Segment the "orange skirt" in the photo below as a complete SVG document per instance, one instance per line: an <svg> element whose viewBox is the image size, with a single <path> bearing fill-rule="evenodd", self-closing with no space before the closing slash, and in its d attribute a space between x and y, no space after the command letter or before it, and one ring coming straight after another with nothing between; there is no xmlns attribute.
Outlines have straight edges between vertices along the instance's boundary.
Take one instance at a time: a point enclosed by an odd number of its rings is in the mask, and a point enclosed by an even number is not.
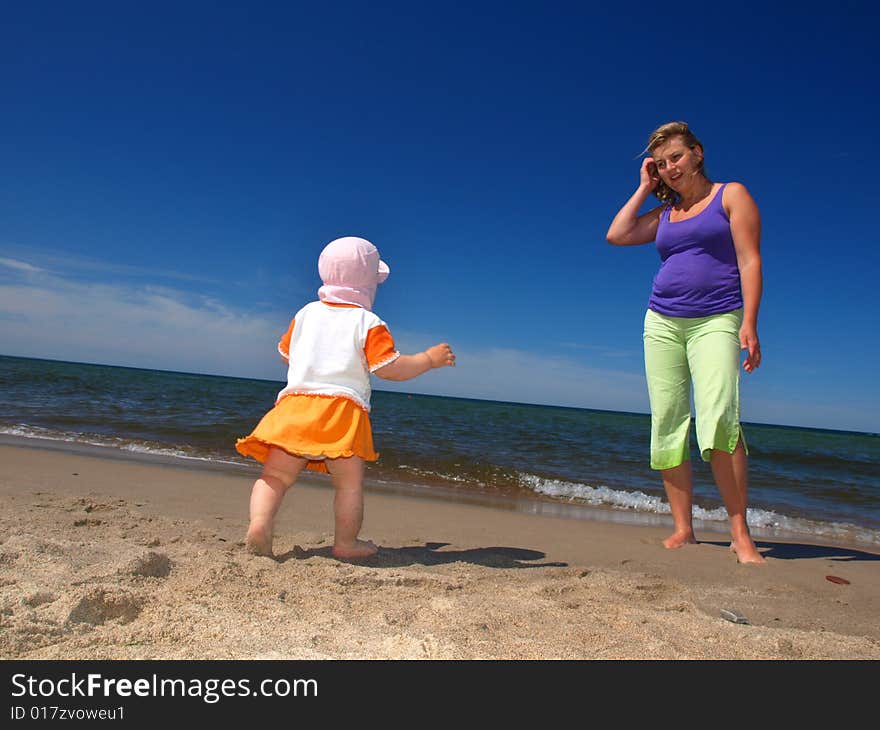
<svg viewBox="0 0 880 730"><path fill-rule="evenodd" d="M379 455L374 451L371 426L368 413L348 398L320 395L292 394L284 397L264 416L249 436L236 440L235 449L243 455L251 457L262 463L266 461L270 448L277 447L289 454L305 458L316 457L336 458L357 455L368 461L376 461ZM310 458L306 468L323 473L329 473L324 460Z"/></svg>

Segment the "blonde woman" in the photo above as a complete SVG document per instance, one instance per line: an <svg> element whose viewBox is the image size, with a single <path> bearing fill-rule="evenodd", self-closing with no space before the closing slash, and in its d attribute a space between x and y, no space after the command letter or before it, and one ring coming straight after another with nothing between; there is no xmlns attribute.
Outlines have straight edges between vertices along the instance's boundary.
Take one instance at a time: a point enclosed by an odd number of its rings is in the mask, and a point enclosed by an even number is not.
<svg viewBox="0 0 880 730"><path fill-rule="evenodd" d="M740 420L739 382L741 350L746 352L742 367L749 374L761 364L761 352L757 329L758 312L762 293L759 210L744 184L712 182L705 170L703 146L685 122L670 122L659 127L650 135L636 191L614 217L607 234L608 243L624 246L655 242L662 263L654 279L644 326L645 365L651 411L651 467L661 472L674 523L674 533L663 541L666 548L678 548L696 541L692 523L693 478L689 457L690 401L693 388L697 440L702 459L711 463L712 471L729 518L732 550L740 563L764 563L750 535L747 522L747 448ZM639 211L653 192L662 204L639 216Z"/></svg>

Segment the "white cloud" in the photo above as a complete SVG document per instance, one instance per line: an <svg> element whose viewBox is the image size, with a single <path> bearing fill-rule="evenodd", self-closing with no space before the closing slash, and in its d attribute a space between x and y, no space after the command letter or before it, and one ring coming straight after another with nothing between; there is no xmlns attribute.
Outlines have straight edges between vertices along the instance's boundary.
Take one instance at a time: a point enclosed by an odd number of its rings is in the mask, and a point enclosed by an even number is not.
<svg viewBox="0 0 880 730"><path fill-rule="evenodd" d="M43 271L43 270L26 262L10 258L0 257L0 265L19 271L31 273L38 273Z"/></svg>
<svg viewBox="0 0 880 730"><path fill-rule="evenodd" d="M0 322L0 353L66 360L250 377L279 378L280 362L274 352L274 345L287 323L282 314L275 318L265 313L233 311L212 300L165 288L123 286L115 284L89 284L66 281L58 277L44 276L35 284L0 285L0 309L5 315Z"/></svg>
<svg viewBox="0 0 880 730"><path fill-rule="evenodd" d="M544 355L515 349L493 348L463 350L454 348L456 353L456 366L430 372L413 381L399 383L377 380L374 386L378 389L507 401L637 412L648 412L647 393L643 374L618 370L588 367L569 358L555 354ZM418 334L394 331L397 345L404 352L418 351L435 343Z"/></svg>
<svg viewBox="0 0 880 730"><path fill-rule="evenodd" d="M0 256L0 265L30 273L44 273L69 278L75 276L79 278L130 279L145 281L171 280L205 284L221 284L218 280L206 276L183 273L174 269L125 264L42 248L25 247L12 245L3 245L2 249L7 256Z"/></svg>
<svg viewBox="0 0 880 730"><path fill-rule="evenodd" d="M631 358L635 357L641 359L642 355L642 351L636 351L586 343L574 342L560 342L558 347L569 350L594 353L596 357L609 358Z"/></svg>

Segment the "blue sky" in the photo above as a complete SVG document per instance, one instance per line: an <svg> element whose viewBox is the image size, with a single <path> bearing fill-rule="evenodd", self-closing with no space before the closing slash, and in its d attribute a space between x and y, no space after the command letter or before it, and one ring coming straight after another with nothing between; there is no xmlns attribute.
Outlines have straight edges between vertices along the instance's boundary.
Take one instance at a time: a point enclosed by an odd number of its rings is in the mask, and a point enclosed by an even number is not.
<svg viewBox="0 0 880 730"><path fill-rule="evenodd" d="M604 242L609 221L637 185L640 153L651 130L662 122L684 118L705 144L708 171L715 181L743 181L762 209L765 288L759 325L764 361L757 373L743 378L744 420L880 432L876 284L880 267L877 222L878 16L868 3L802 4L796 14L759 2L710 6L698 15L651 4L523 3L242 3L31 2L6 7L0 34L0 80L3 93L0 153L0 353L282 380L274 345L296 308L315 297L317 256L325 242L342 235L361 235L375 242L392 270L375 303L404 352L448 340L458 353L458 366L398 386L379 380L380 389L647 412L641 344L642 319L659 259L653 245L618 249Z"/></svg>

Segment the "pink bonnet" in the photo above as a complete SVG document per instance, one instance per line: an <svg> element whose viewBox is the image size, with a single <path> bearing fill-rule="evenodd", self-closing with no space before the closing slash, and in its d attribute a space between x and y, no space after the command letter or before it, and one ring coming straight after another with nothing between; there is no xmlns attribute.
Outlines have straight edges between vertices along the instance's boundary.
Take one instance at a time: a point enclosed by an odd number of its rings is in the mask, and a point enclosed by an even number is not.
<svg viewBox="0 0 880 730"><path fill-rule="evenodd" d="M357 237L342 237L330 242L319 255L318 270L323 283L318 292L320 300L330 303L355 304L371 311L378 284L386 280L390 272L389 267L381 260L377 248L368 240Z"/></svg>

